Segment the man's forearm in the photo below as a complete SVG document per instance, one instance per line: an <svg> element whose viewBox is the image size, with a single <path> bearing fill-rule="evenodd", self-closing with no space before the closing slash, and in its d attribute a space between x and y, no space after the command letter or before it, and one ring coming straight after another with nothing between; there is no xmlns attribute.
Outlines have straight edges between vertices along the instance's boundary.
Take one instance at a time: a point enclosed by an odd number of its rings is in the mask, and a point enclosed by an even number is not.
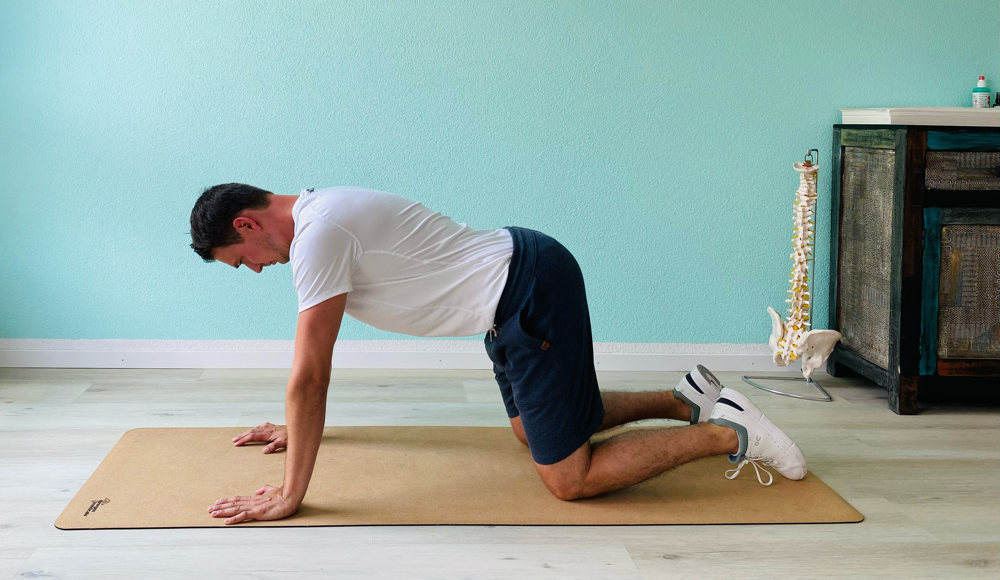
<svg viewBox="0 0 1000 580"><path fill-rule="evenodd" d="M285 461L285 473L282 496L299 503L304 498L314 467L324 428L328 384L314 379L298 378L294 373L286 390L287 447Z"/></svg>

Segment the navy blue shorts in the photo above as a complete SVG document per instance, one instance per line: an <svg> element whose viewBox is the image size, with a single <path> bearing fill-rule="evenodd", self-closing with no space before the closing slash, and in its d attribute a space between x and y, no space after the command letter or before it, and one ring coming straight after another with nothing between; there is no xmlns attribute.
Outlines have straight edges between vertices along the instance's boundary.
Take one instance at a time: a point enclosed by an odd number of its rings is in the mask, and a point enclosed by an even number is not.
<svg viewBox="0 0 1000 580"><path fill-rule="evenodd" d="M488 332L484 340L509 417L520 417L533 459L538 464L549 465L563 460L589 440L603 422L604 411L594 365L593 342L583 277L578 263L569 251L556 240L540 232L520 227L507 227L513 237L513 253L506 283L495 315L495 332Z"/></svg>

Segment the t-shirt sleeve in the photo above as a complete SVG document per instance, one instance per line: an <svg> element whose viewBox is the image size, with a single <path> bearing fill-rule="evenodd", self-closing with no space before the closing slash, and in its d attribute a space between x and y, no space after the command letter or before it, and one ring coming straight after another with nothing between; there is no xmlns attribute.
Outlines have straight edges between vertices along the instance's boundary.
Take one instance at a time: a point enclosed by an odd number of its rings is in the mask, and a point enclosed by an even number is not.
<svg viewBox="0 0 1000 580"><path fill-rule="evenodd" d="M293 279L298 297L299 313L330 298L353 290L352 277L357 258L362 254L358 240L348 231L337 224L317 219L308 223L296 236L294 254L292 260Z"/></svg>

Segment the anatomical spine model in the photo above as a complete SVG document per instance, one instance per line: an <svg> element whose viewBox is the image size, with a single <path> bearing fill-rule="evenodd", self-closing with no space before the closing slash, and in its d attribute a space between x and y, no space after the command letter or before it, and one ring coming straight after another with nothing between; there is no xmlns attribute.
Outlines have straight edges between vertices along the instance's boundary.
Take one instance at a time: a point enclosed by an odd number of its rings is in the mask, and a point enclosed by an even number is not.
<svg viewBox="0 0 1000 580"><path fill-rule="evenodd" d="M807 155L806 161L794 163L793 167L800 175L800 186L796 193L794 208L793 250L791 256L794 263L791 273L789 295L785 302L789 305L787 318L783 321L777 312L771 307L766 308L772 322L772 332L768 342L773 354L773 362L778 366L783 367L801 358L803 376L808 379L826 360L841 337L839 332L832 330L812 330L810 278L809 267L813 254L815 228L814 213L817 198L816 189L818 165L812 163Z"/></svg>

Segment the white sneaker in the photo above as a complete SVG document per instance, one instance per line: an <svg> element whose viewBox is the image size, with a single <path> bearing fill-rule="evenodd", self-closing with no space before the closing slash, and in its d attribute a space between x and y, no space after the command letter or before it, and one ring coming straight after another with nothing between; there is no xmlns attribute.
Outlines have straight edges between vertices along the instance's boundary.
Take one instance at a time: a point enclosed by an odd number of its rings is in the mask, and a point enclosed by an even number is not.
<svg viewBox="0 0 1000 580"><path fill-rule="evenodd" d="M673 391L675 397L684 401L691 409L690 425L706 422L718 398L723 387L717 378L707 369L699 364L679 382Z"/></svg>
<svg viewBox="0 0 1000 580"><path fill-rule="evenodd" d="M781 475L793 480L801 480L807 473L806 459L795 443L758 409L759 408L740 392L724 387L712 411L709 422L735 429L739 438L739 451L734 455L729 456L730 463L741 463L737 468L726 472L726 477L733 480L747 463L751 463L757 472L758 481L764 485L770 485L773 480L770 473L764 469L770 479L765 484L759 475L763 465L774 467Z"/></svg>

